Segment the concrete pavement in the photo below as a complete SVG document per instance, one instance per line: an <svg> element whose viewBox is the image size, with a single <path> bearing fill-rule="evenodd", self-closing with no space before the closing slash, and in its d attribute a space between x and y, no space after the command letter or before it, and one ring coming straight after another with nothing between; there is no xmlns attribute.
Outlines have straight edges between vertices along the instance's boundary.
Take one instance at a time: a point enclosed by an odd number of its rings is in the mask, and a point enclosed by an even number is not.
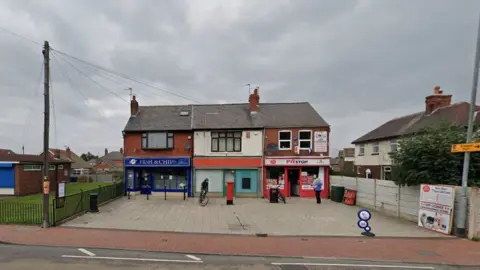
<svg viewBox="0 0 480 270"><path fill-rule="evenodd" d="M269 257L229 256L169 253L155 252L148 252L101 249L69 248L43 247L16 245L0 245L0 269L7 269L11 270L26 269L47 270L68 267L68 269L83 269L102 270L123 268L122 269L241 269L317 269L421 269L427 270L444 269L474 269L469 267L460 267L444 265L395 263L391 262L360 261L337 259L306 258Z"/></svg>
<svg viewBox="0 0 480 270"><path fill-rule="evenodd" d="M69 227L118 229L172 232L211 233L224 234L237 234L250 235L258 233L266 233L270 235L297 236L360 236L361 230L356 226L358 208L337 203L325 199L321 205L317 205L313 199L303 199L299 198L289 199L287 204L270 204L264 199L250 199L244 198L235 200L235 206L226 206L224 198L211 198L208 206L200 208L195 197L185 201L180 198L169 198L165 200L161 197L151 197L149 201L143 196L135 196L130 200L122 198L100 208L100 213L88 213L73 220L63 225ZM373 231L377 236L400 237L449 237L417 227L415 223L382 215L374 212L370 223Z"/></svg>

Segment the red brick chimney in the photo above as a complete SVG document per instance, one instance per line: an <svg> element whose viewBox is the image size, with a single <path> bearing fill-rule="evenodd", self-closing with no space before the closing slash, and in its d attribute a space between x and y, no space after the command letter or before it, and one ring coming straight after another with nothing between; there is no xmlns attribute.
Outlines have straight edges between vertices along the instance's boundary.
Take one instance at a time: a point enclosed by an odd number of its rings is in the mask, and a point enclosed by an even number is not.
<svg viewBox="0 0 480 270"><path fill-rule="evenodd" d="M108 153L108 149L106 147L105 149L105 155L109 154Z"/></svg>
<svg viewBox="0 0 480 270"><path fill-rule="evenodd" d="M71 150L68 146L66 149L66 154L69 159L71 159Z"/></svg>
<svg viewBox="0 0 480 270"><path fill-rule="evenodd" d="M249 109L251 113L254 113L258 112L259 104L260 97L258 93L259 90L258 86L256 89L255 87L253 94L250 94L249 99Z"/></svg>
<svg viewBox="0 0 480 270"><path fill-rule="evenodd" d="M443 90L441 90L440 86L435 86L433 95L428 96L425 98L425 102L426 106L425 111L426 114L430 114L437 109L444 107L450 106L451 105L452 95L445 95L443 94Z"/></svg>
<svg viewBox="0 0 480 270"><path fill-rule="evenodd" d="M137 99L136 101L136 96L134 95L133 94L130 106L131 114L131 116L136 116L138 112L139 106Z"/></svg>

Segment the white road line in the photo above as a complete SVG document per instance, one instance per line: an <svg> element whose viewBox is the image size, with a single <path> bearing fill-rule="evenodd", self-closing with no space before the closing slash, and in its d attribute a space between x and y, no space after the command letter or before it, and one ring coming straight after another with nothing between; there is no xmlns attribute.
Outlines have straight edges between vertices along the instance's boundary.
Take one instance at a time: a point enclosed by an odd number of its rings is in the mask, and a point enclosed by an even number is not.
<svg viewBox="0 0 480 270"><path fill-rule="evenodd" d="M323 266L344 267L357 267L378 268L387 268L408 269L419 269L432 270L436 269L434 267L426 266L412 266L390 265L383 265L379 264L377 265L373 264L369 265L365 264L343 264L321 263L277 263L273 262L270 264L275 265L291 265L312 266Z"/></svg>
<svg viewBox="0 0 480 270"><path fill-rule="evenodd" d="M187 257L193 260L198 261L202 261L202 259L193 255L184 255Z"/></svg>
<svg viewBox="0 0 480 270"><path fill-rule="evenodd" d="M78 248L79 251L85 254L94 257L92 256L96 256L95 254L87 250L82 248Z"/></svg>
<svg viewBox="0 0 480 270"><path fill-rule="evenodd" d="M69 258L86 259L90 259L109 260L128 261L132 261L153 262L162 262L183 263L203 263L203 261L185 260L179 260L159 259L139 258L132 258L112 257L102 257L98 256L94 257L90 256L84 256L66 255L62 255L62 258Z"/></svg>

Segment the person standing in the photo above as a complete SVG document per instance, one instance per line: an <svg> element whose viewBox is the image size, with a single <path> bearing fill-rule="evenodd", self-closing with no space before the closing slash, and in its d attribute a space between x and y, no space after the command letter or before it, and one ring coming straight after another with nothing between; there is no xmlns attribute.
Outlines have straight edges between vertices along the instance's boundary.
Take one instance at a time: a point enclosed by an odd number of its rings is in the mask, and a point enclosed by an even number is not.
<svg viewBox="0 0 480 270"><path fill-rule="evenodd" d="M316 200L317 204L321 204L321 195L320 197L321 192L323 189L323 183L320 178L316 177L316 175L315 174L314 179L315 179L312 185L314 188Z"/></svg>

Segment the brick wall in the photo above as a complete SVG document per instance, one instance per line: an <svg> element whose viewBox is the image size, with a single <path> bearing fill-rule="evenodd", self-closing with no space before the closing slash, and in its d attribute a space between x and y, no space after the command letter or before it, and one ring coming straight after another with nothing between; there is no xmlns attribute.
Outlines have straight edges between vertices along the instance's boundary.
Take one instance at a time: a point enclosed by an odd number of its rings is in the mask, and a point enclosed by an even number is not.
<svg viewBox="0 0 480 270"><path fill-rule="evenodd" d="M124 156L126 157L130 156L143 157L152 157L156 156L160 157L171 156L191 156L193 149L193 140L188 137L193 138L193 133L190 131L186 132L174 132L174 148L171 150L143 150L141 140L141 133L128 134L124 135ZM190 150L185 150L185 145L190 143Z"/></svg>
<svg viewBox="0 0 480 270"><path fill-rule="evenodd" d="M264 148L265 153L268 153L267 148L268 144L279 144L279 131L289 130L292 131L292 138L296 136L298 139L298 131L303 130L312 130L312 148L314 145L314 140L313 136L315 131L328 131L328 145L330 141L330 132L329 127L319 127L317 128L292 128L270 129L266 129L265 132L266 137L265 141ZM270 156L297 156L294 151L294 147L295 145L292 140L292 150L282 150L269 152L267 155ZM329 152L329 145L327 148L327 152L320 153L316 152L309 153L308 150L300 150L299 156L318 156L322 154L327 157Z"/></svg>
<svg viewBox="0 0 480 270"><path fill-rule="evenodd" d="M43 171L24 171L23 164L15 165L15 196L22 196L31 194L35 194L43 192ZM55 171L51 170L49 171L50 189L52 191L56 190L57 184L59 180L67 182L69 181L70 169L70 164L62 164L64 169L56 169ZM67 170L67 174L65 177L65 170Z"/></svg>

